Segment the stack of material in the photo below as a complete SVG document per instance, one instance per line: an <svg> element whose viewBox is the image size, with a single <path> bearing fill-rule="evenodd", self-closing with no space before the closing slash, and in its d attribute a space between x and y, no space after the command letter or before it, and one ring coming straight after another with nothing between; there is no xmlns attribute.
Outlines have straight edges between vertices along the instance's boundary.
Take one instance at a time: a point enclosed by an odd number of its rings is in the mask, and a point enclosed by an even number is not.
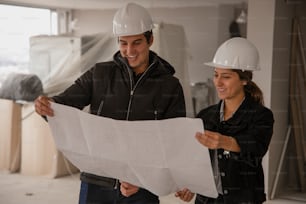
<svg viewBox="0 0 306 204"><path fill-rule="evenodd" d="M66 159L56 148L48 124L44 119L34 112L33 104L18 104L12 100L0 99L0 171L7 171L11 173L20 172L25 175L40 176L46 176L50 178L55 178L78 172L79 170Z"/></svg>
<svg viewBox="0 0 306 204"><path fill-rule="evenodd" d="M21 174L25 175L44 176L54 178L78 172L79 170L74 166L57 150L49 127L47 122L40 116L34 111L34 104L25 104L22 109L22 143Z"/></svg>
<svg viewBox="0 0 306 204"><path fill-rule="evenodd" d="M21 114L21 106L13 101L4 99L0 99L0 113L1 111L0 118L0 170L4 170L13 173L18 171L20 167L20 149L21 139L21 120L20 122Z"/></svg>

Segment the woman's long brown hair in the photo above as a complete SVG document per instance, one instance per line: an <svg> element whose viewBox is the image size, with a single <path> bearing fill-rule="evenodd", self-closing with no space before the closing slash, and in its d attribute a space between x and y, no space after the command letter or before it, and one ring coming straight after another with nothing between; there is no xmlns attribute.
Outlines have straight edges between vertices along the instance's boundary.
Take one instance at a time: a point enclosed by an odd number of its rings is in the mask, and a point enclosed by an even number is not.
<svg viewBox="0 0 306 204"><path fill-rule="evenodd" d="M252 71L249 71L235 70L236 69L232 70L238 74L241 80L245 80L247 83L244 87L245 92L251 96L254 100L262 105L264 105L264 103L263 94L261 90L257 85L256 83L252 81L253 74Z"/></svg>

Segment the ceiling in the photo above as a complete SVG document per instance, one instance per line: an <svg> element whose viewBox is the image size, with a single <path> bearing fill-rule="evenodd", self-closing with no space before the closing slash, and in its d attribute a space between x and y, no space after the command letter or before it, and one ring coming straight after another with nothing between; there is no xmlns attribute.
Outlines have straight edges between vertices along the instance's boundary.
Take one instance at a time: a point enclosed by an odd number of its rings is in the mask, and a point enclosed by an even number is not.
<svg viewBox="0 0 306 204"><path fill-rule="evenodd" d="M1 0L0 3L7 4L35 7L50 8L76 9L115 9L120 7L128 1L126 0ZM139 3L145 7L149 8L170 7L174 8L177 7L188 7L211 6L217 6L220 4L232 4L247 3L248 0L131 0L131 2Z"/></svg>

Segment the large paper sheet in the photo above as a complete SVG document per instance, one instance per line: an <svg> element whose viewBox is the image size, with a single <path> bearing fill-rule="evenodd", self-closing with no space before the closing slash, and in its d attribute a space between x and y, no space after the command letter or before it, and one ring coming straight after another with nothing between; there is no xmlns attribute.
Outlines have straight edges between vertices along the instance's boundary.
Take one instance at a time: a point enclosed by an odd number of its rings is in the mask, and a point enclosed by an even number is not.
<svg viewBox="0 0 306 204"><path fill-rule="evenodd" d="M218 195L215 184L208 149L198 143L194 136L197 131L203 132L203 125L201 119L189 118L178 118L161 120L131 121L116 120L108 118L96 116L74 108L54 103L51 104L56 116L47 118L58 149L76 166L82 171L102 176L111 177L125 181L146 189L157 195L162 196L187 188L194 192L211 197L216 197Z"/></svg>

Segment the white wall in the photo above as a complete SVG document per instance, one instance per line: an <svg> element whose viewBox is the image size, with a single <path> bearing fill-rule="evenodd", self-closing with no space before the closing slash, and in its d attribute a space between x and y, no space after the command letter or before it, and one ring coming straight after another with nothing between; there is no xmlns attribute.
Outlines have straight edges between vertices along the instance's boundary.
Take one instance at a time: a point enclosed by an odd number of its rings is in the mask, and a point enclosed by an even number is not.
<svg viewBox="0 0 306 204"><path fill-rule="evenodd" d="M254 72L254 80L261 89L263 91L265 104L267 107L271 107L271 97L272 75L272 68L273 48L274 26L275 0L248 0L248 17L247 34L247 38L255 44L259 51L260 58L260 62L261 70L257 72ZM270 192L269 185L269 151L264 158L263 164L265 175L266 192Z"/></svg>
<svg viewBox="0 0 306 204"><path fill-rule="evenodd" d="M216 34L218 30L218 7L201 7L199 8L191 7L189 8L165 9L157 9L151 10L152 15L153 15L156 22L167 22L175 24L179 24L183 26L185 31L186 37L187 48L188 58L188 66L189 70L190 82L193 83L201 81L205 81L213 75L209 73L210 69L206 69L203 63L210 60L214 53L217 46L218 38Z"/></svg>
<svg viewBox="0 0 306 204"><path fill-rule="evenodd" d="M290 55L292 19L294 15L301 15L301 19L305 19L303 14L305 10L305 4L296 6L304 11L300 13L294 8L295 4L289 4L282 0L248 0L248 25L247 38L255 44L259 50L261 63L261 71L255 73L254 79L264 93L264 98L266 106L270 108L273 112L275 121L274 126L274 131L268 153L265 157L264 162L264 166L266 186L266 191L268 194L268 198L270 198L276 177L282 151L289 123L289 108L288 104L289 98L289 71ZM275 190L277 198L280 189L286 187L287 189L290 182L287 170L289 164L285 160L281 169L278 186Z"/></svg>

